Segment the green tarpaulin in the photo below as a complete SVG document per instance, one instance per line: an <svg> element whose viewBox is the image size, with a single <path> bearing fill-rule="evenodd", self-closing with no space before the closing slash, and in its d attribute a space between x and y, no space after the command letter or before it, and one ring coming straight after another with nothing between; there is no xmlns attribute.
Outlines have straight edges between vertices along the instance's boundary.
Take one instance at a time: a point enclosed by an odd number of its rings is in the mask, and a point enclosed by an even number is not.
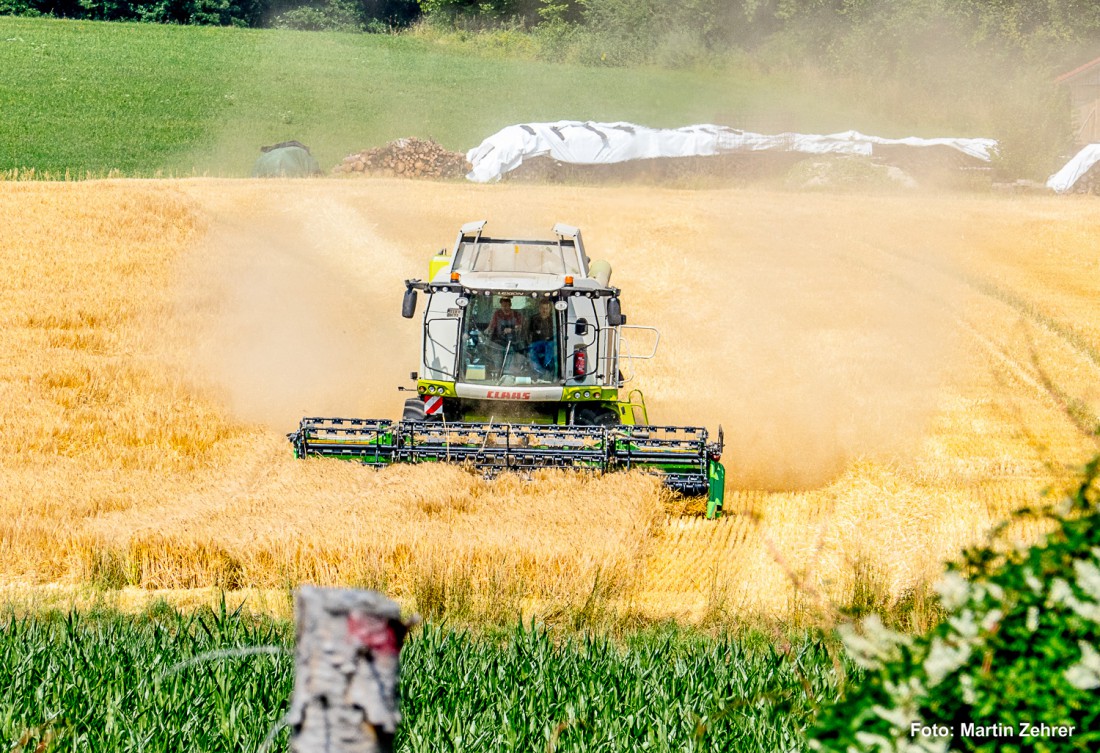
<svg viewBox="0 0 1100 753"><path fill-rule="evenodd" d="M252 173L252 177L305 177L321 174L321 170L316 160L310 153L308 147L295 141L260 148L262 153L255 164Z"/></svg>

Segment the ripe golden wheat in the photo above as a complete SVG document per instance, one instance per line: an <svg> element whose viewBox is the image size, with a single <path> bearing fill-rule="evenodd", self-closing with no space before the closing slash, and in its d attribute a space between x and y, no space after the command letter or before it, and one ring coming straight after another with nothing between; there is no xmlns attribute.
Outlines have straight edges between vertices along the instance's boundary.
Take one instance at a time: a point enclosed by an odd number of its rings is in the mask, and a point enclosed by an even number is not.
<svg viewBox="0 0 1100 753"><path fill-rule="evenodd" d="M1086 198L814 195L758 191L408 184L397 181L185 181L1 182L0 380L0 589L9 599L71 597L85 588L182 600L212 587L268 594L265 608L280 609L278 593L303 582L381 587L415 610L464 618L571 615L596 607L622 614L734 621L748 616L824 618L870 583L884 606L925 590L951 556L1050 485L1064 484L1095 448L1100 342L1095 205ZM376 471L333 461L295 461L283 436L307 412L396 418L403 398L395 389L415 366L418 328L397 316L402 279L426 274L427 259L466 221L483 217L499 234L543 234L559 219L582 227L591 257L611 260L631 323L657 325L663 333L657 358L629 366L656 423L725 426L729 475L725 518L703 521L700 502L674 499L655 479L634 473L593 479L560 473L487 481L451 467L397 467ZM1013 534L1028 541L1039 529L1022 525Z"/></svg>

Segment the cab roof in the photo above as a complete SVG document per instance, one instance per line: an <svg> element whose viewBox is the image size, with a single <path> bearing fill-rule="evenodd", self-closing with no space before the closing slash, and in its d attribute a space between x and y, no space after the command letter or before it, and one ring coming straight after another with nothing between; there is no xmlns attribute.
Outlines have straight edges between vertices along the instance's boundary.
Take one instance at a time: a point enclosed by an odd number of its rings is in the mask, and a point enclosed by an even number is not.
<svg viewBox="0 0 1100 753"><path fill-rule="evenodd" d="M560 279L567 275L584 278L588 276L588 258L584 251L580 230L575 227L559 223L553 227L554 239L489 238L482 233L487 221L482 220L463 225L456 240L451 268L454 272L498 275L535 276L548 275Z"/></svg>

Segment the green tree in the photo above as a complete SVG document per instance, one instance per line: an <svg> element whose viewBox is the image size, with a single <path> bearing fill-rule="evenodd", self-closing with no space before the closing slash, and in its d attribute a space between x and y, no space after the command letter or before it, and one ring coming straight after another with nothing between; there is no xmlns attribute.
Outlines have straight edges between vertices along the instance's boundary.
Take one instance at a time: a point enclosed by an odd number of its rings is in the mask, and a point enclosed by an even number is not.
<svg viewBox="0 0 1100 753"><path fill-rule="evenodd" d="M539 18L538 12L543 5L542 0L419 0L420 11L430 18L452 22L460 17L473 18L480 18L492 21L511 20L520 20L536 24Z"/></svg>

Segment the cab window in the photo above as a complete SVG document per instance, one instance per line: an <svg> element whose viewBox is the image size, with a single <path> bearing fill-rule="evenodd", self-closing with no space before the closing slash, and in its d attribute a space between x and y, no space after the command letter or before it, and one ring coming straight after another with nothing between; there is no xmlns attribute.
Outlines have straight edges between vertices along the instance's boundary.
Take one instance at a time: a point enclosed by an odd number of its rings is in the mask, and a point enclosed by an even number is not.
<svg viewBox="0 0 1100 753"><path fill-rule="evenodd" d="M558 315L549 298L524 295L495 295L472 295L463 319L460 380L470 383L502 385L527 384L548 384L560 382L559 342L560 324Z"/></svg>

